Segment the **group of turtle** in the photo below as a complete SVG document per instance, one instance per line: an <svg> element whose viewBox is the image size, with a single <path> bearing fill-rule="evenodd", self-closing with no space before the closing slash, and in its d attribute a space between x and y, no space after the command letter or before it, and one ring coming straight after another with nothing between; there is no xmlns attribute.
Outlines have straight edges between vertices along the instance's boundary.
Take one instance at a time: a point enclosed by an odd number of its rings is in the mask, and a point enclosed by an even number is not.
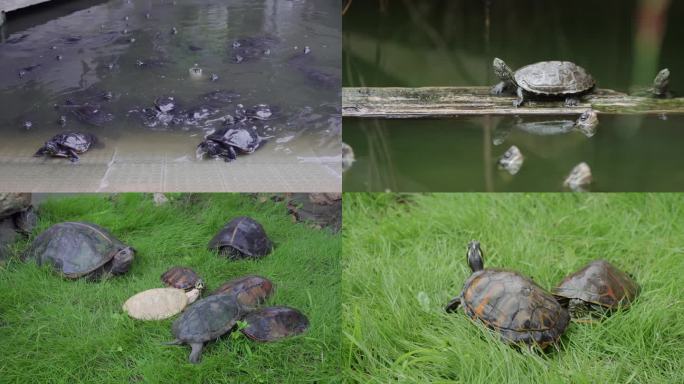
<svg viewBox="0 0 684 384"><path fill-rule="evenodd" d="M565 105L571 107L579 105L581 97L593 92L597 83L589 72L577 64L566 61L547 61L531 64L514 71L501 59L495 58L493 62L493 68L496 75L501 81L492 88L490 93L494 95L513 94L517 96L512 105L517 108L529 100L552 100L561 99L565 100ZM537 135L554 135L578 131L591 138L595 133L598 122L597 112L590 109L583 112L576 121L568 120L560 120L524 123L519 117L514 125L498 130L493 139L495 145L502 144L512 127ZM572 169L563 184L573 191L583 191L592 181L591 169L587 163L581 162ZM670 69L664 68L656 75L652 87L637 92L637 96L660 98L670 98L674 95L669 91ZM520 149L515 144L505 151L498 161L498 166L512 175L517 174L522 166L524 157Z"/></svg>
<svg viewBox="0 0 684 384"><path fill-rule="evenodd" d="M468 244L467 259L469 266L473 273L467 280L460 295L450 301L446 307L446 312L454 312L460 305L469 317L483 324L488 328L498 333L504 342L518 345L537 346L543 349L558 342L572 319L579 322L591 322L597 320L619 308L625 309L634 301L640 290L639 286L631 276L604 260L595 260L574 273L564 278L550 293L535 283L532 279L517 272L503 269L484 268L483 256L479 241L473 241Z"/></svg>
<svg viewBox="0 0 684 384"><path fill-rule="evenodd" d="M296 309L282 306L261 307L274 292L274 284L266 278L254 275L235 278L226 282L205 298L201 298L205 285L204 280L192 269L185 267L173 267L160 276L166 287L147 290L134 295L124 303L123 308L131 317L143 320L161 320L185 311L173 324L172 331L176 339L172 344L189 344L192 349L190 360L193 364L198 362L205 342L214 340L233 330L241 323L240 331L251 339L263 342L275 341L304 332L310 327L307 317ZM62 222L52 226L36 237L22 256L23 260L33 260L39 265L49 265L58 273L68 279L86 278L92 280L125 274L131 268L136 252L134 248L123 243L105 229L95 224L83 222ZM208 248L231 259L260 258L270 253L273 248L273 244L260 224L251 217L236 217L226 224L209 242Z"/></svg>

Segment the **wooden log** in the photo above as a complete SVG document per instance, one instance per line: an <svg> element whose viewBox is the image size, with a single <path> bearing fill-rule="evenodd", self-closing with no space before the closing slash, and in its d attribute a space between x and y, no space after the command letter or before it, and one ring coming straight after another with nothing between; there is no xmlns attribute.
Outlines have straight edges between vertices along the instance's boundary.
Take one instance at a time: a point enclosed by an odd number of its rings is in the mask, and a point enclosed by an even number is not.
<svg viewBox="0 0 684 384"><path fill-rule="evenodd" d="M462 115L554 115L577 114L589 108L593 108L601 113L618 114L684 114L684 98L662 99L634 96L606 89L600 89L589 95L584 96L579 106L571 107L565 106L564 101L547 100L526 102L522 107L516 108L512 105L515 96L494 96L489 94L489 87L437 87L403 88L394 87L384 88L358 88L344 87L342 93L342 110L345 117L393 118L452 117Z"/></svg>

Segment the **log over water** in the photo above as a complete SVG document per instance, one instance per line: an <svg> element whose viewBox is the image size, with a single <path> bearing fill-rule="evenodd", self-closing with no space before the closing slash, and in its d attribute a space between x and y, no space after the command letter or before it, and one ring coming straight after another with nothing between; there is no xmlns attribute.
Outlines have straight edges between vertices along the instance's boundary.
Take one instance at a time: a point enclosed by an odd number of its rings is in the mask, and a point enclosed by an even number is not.
<svg viewBox="0 0 684 384"><path fill-rule="evenodd" d="M634 96L607 89L600 89L589 95L583 97L579 106L567 107L563 101L526 101L523 107L516 108L512 106L515 96L493 96L489 94L489 87L437 87L403 88L396 87L380 88L362 88L345 87L342 93L343 117L386 118L427 118L450 117L469 115L549 115L578 114L590 107L602 113L615 114L684 114L684 98L662 99Z"/></svg>

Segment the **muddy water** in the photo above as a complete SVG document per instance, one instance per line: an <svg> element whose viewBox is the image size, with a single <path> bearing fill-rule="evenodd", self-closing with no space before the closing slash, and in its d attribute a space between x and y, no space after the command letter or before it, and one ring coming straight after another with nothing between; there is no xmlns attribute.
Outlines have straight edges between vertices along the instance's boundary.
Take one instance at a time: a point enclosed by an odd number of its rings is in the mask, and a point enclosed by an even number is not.
<svg viewBox="0 0 684 384"><path fill-rule="evenodd" d="M0 48L0 176L5 190L34 190L39 185L54 185L60 190L171 190L181 184L183 190L338 190L341 179L339 165L341 125L339 107L340 31L339 5L334 1L233 1L229 4L220 0L148 1L78 1L80 8L65 4L38 9L9 17ZM269 141L256 152L230 163L195 159L195 148L206 134L222 126L222 117L235 114L240 104L247 108L265 103L277 110L273 120L250 123ZM183 110L207 106L203 95L216 90L229 91L240 95L213 105L209 116L176 124L144 124L138 111L152 107L159 96L172 96ZM84 154L77 165L63 160L33 158L33 153L46 139L63 130L88 131L98 136L102 145ZM68 107L54 108L69 103L97 105L105 113L113 115L113 119L98 126L79 121ZM233 49L233 41L253 37L269 43L246 53ZM203 75L195 80L188 70L197 64ZM307 47L311 49L304 59L293 59ZM68 120L65 127L60 126L57 121L62 114ZM30 130L23 127L26 120L31 122Z"/></svg>

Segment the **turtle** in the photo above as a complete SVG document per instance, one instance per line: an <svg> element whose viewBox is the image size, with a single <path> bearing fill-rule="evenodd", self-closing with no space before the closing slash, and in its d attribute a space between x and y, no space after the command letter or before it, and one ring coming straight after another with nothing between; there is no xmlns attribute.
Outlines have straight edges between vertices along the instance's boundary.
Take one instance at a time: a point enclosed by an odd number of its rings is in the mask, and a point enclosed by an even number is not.
<svg viewBox="0 0 684 384"><path fill-rule="evenodd" d="M267 235L263 227L256 221L249 217L241 216L233 219L225 225L223 229L212 238L208 246L209 249L219 251L222 255L227 256L232 259L255 258L260 258L270 253L273 248L273 244Z"/></svg>
<svg viewBox="0 0 684 384"><path fill-rule="evenodd" d="M342 198L340 193L295 193L287 195L287 211L295 221L308 223L315 228L321 229L325 227L336 233L340 231L342 226Z"/></svg>
<svg viewBox="0 0 684 384"><path fill-rule="evenodd" d="M639 293L640 287L632 277L605 260L600 259L591 262L576 272L566 277L552 290L553 294L562 305L567 307L572 318L579 321L589 321L592 316L605 314L619 307L626 308L633 302Z"/></svg>
<svg viewBox="0 0 684 384"><path fill-rule="evenodd" d="M469 317L482 323L488 328L498 332L502 340L511 344L537 345L542 349L557 342L569 324L570 319L567 310L560 305L553 296L535 283L531 279L516 272L502 269L484 269L483 257L479 242L473 240L468 244L467 261L473 273L464 284L463 290L459 296L451 300L446 307L446 312L453 312L461 305Z"/></svg>
<svg viewBox="0 0 684 384"><path fill-rule="evenodd" d="M186 308L190 301L185 291L181 289L168 287L166 288L156 288L143 291L131 297L123 304L122 309L131 317L142 320L162 320L173 316L181 312Z"/></svg>
<svg viewBox="0 0 684 384"><path fill-rule="evenodd" d="M135 249L123 243L105 229L95 224L84 222L62 222L52 226L40 234L32 243L23 256L24 260L33 259L40 265L51 265L55 271L70 279L76 279L84 277L94 280L113 275L121 275L128 271L134 259Z"/></svg>
<svg viewBox="0 0 684 384"><path fill-rule="evenodd" d="M517 146L513 145L499 158L497 165L501 169L506 170L509 174L513 175L517 174L522 166L524 161L524 157L522 153Z"/></svg>
<svg viewBox="0 0 684 384"><path fill-rule="evenodd" d="M598 122L598 115L595 110L590 109L583 112L575 121L569 120L549 120L545 121L523 122L519 117L514 127L531 134L543 136L564 134L574 131L579 131L587 137L591 137L595 135Z"/></svg>
<svg viewBox="0 0 684 384"><path fill-rule="evenodd" d="M9 256L9 246L16 241L18 237L28 235L36 225L37 219L36 215L31 204L31 193L0 193L0 252L1 250L0 261Z"/></svg>
<svg viewBox="0 0 684 384"><path fill-rule="evenodd" d="M277 38L272 36L267 35L263 36L244 37L234 40L232 44L232 55L234 63L241 63L245 61L249 61L258 59L264 56L270 55L270 50L281 41Z"/></svg>
<svg viewBox="0 0 684 384"><path fill-rule="evenodd" d="M162 113L169 113L177 110L178 106L177 102L173 96L161 96L155 99L154 105L156 110Z"/></svg>
<svg viewBox="0 0 684 384"><path fill-rule="evenodd" d="M637 96L659 98L673 98L674 94L669 90L670 76L670 70L667 68L663 68L665 69L660 70L654 79L652 86L650 88L638 90L632 95Z"/></svg>
<svg viewBox="0 0 684 384"><path fill-rule="evenodd" d="M197 273L189 268L176 266L178 267L173 267L161 275L161 280L167 287L171 287L181 289L186 292L190 303L194 302L199 296L200 298L202 292L205 287L203 279L201 279Z"/></svg>
<svg viewBox="0 0 684 384"><path fill-rule="evenodd" d="M44 156L63 157L67 158L74 162L79 160L79 155L89 150L93 145L97 143L97 138L93 134L80 132L63 132L54 136L49 140L45 142L44 146L38 149L34 156L39 157Z"/></svg>
<svg viewBox="0 0 684 384"><path fill-rule="evenodd" d="M306 331L309 327L309 321L307 317L298 310L293 308L282 306L268 307L256 310L247 314L243 319L247 326L239 330L250 339L260 342L271 342L280 340L284 338L300 334Z"/></svg>
<svg viewBox="0 0 684 384"><path fill-rule="evenodd" d="M218 130L205 137L205 140L198 145L197 150L197 158L201 159L207 156L213 158L220 158L228 162L236 159L239 153L252 153L268 141L264 138L260 137L254 129L244 128L244 125L238 125L234 127L229 126Z"/></svg>
<svg viewBox="0 0 684 384"><path fill-rule="evenodd" d="M204 343L216 339L232 330L245 313L234 295L213 295L199 300L185 311L172 325L172 331L176 340L164 344L171 345L189 344L192 350L188 360L192 363L199 363Z"/></svg>
<svg viewBox="0 0 684 384"><path fill-rule="evenodd" d="M254 307L265 302L272 294L274 289L274 285L269 279L255 275L249 275L228 281L216 289L211 295L226 294L235 295L242 306L247 307Z"/></svg>
<svg viewBox="0 0 684 384"><path fill-rule="evenodd" d="M513 103L513 107L521 107L527 98L548 98L565 99L566 106L575 106L579 104L579 97L593 91L596 83L593 77L582 67L569 61L544 61L528 65L513 72L502 59L494 58L493 63L494 72L501 81L491 89L491 94L498 95L508 92L514 91L518 98Z"/></svg>
<svg viewBox="0 0 684 384"><path fill-rule="evenodd" d="M586 162L581 162L573 168L569 174L564 181L564 186L575 192L582 192L586 190L588 186L592 183L592 175L591 170L589 166Z"/></svg>

